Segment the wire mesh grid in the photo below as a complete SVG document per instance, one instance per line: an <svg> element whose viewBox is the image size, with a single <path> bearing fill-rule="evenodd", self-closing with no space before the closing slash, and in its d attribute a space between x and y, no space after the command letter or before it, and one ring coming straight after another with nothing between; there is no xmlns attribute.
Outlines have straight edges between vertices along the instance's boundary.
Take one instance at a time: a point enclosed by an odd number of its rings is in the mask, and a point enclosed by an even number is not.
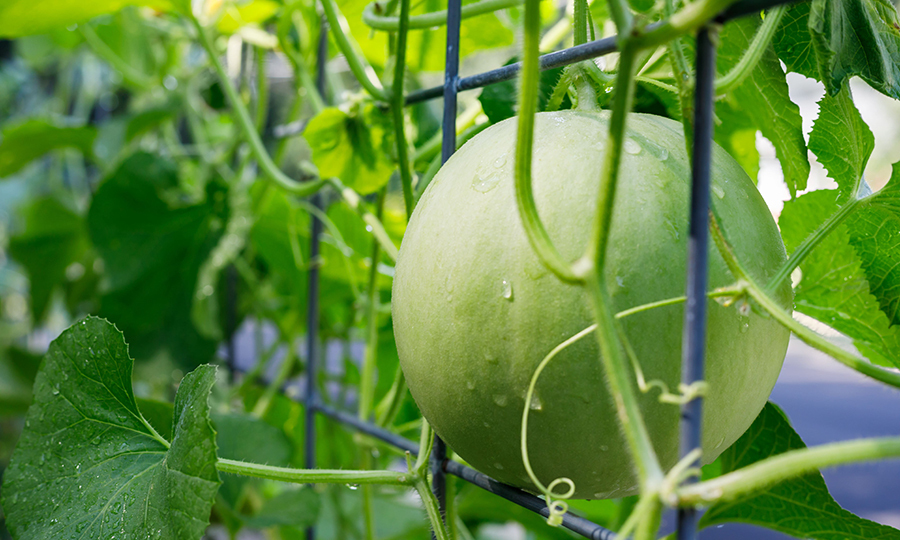
<svg viewBox="0 0 900 540"><path fill-rule="evenodd" d="M692 172L688 252L687 289L682 342L682 382L688 385L703 378L706 309L708 223L711 155L713 135L713 114L716 42L709 27L703 27L697 34L694 122L694 141L691 158ZM306 348L308 361L305 394L305 467L316 468L316 418L319 414L414 455L418 453L418 444L351 414L322 403L315 383L319 356L319 273L316 264L309 269L307 314L308 328ZM443 85L412 92L406 95L404 102L408 105L443 97L442 146L442 163L446 162L456 150L455 124L458 93L516 78L523 64L516 63L463 78L459 77L459 52L462 0L448 0L446 60ZM446 445L436 436L431 458L434 491L443 514L445 507L446 485L445 474L450 474L545 517L550 514L545 501L524 491L501 483L467 466L447 458ZM617 51L617 36L611 36L540 56L540 70L546 70L600 57ZM702 400L698 397L683 406L681 417L681 456L700 446ZM724 11L710 24L718 24L796 0L739 0ZM562 526L586 538L597 540L612 540L616 533L571 512L562 517ZM676 528L677 540L693 540L697 538L698 511L692 507L678 510ZM327 58L327 25L323 23L318 46L317 85L321 95L325 96L325 69ZM313 259L318 256L323 224L314 213L311 217L310 253ZM323 200L318 193L310 200L315 207L322 208ZM307 540L315 540L315 527L307 528ZM229 346L229 360L234 360L234 348ZM645 28L649 30L662 23L656 23Z"/></svg>

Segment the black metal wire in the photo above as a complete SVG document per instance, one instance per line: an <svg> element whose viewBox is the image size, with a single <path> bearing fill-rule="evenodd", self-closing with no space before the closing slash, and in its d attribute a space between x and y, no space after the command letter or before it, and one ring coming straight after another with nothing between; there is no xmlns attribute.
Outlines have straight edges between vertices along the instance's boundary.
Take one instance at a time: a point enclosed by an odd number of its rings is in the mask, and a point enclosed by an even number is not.
<svg viewBox="0 0 900 540"><path fill-rule="evenodd" d="M448 160L456 150L456 131L457 97L459 89L459 55L462 0L448 0L446 56L443 90L442 148L442 164ZM442 517L446 522L446 480L443 464L447 459L447 449L443 440L435 433L431 456L432 489L438 502L439 509ZM436 538L434 531L432 531L432 539Z"/></svg>
<svg viewBox="0 0 900 540"><path fill-rule="evenodd" d="M318 400L317 383L318 372L319 310L319 264L320 242L323 226L316 213L311 213L310 258L311 263L308 276L307 321L307 367L305 391L305 424L304 451L305 467L311 469L316 467L316 404ZM328 48L327 25L321 21L316 66L317 70L316 85L320 95L327 103L326 80L326 67ZM311 204L316 208L321 210L323 206L321 193L315 193L311 199ZM315 540L315 526L306 528L306 540Z"/></svg>
<svg viewBox="0 0 900 540"><path fill-rule="evenodd" d="M704 375L704 359L706 335L706 294L708 277L709 207L710 176L713 133L713 110L716 48L710 28L702 28L697 36L694 135L692 154L692 178L687 273L687 300L685 308L682 349L682 383L689 385L702 380ZM698 396L681 407L681 458L702 446L702 398ZM696 540L699 511L692 507L678 509L677 528L677 540ZM687 482L697 482L694 477Z"/></svg>

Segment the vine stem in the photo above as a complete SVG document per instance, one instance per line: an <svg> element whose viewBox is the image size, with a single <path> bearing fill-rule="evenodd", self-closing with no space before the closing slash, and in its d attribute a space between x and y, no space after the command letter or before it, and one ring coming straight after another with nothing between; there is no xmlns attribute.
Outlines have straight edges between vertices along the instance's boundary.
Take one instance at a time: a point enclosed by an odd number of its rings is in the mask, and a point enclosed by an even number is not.
<svg viewBox="0 0 900 540"><path fill-rule="evenodd" d="M407 218L411 217L416 201L413 191L412 180L412 174L410 169L409 150L405 130L405 118L404 107L405 103L404 88L404 83L406 68L406 53L409 22L410 0L400 0L399 28L397 32L396 51L393 83L391 95L391 106L395 131L398 163Z"/></svg>
<svg viewBox="0 0 900 540"><path fill-rule="evenodd" d="M826 237L867 198L861 199L853 198L846 203L836 212L823 223L793 251L789 258L779 270L769 281L764 290L770 292L776 290L785 279L791 274L822 240Z"/></svg>
<svg viewBox="0 0 900 540"><path fill-rule="evenodd" d="M412 474L386 470L360 471L344 470L316 469L293 469L219 458L215 466L221 472L300 484L317 483L374 484L409 486L413 486L418 482Z"/></svg>
<svg viewBox="0 0 900 540"><path fill-rule="evenodd" d="M386 254L392 261L396 261L398 250L384 228L380 220L373 214L368 209L361 197L355 190L346 186L337 178L331 178L326 181L332 184L349 206L359 214L368 227L372 227L370 231Z"/></svg>
<svg viewBox="0 0 900 540"><path fill-rule="evenodd" d="M666 19L658 26L646 33L638 32L633 36L633 46L639 49L650 48L663 45L670 41L683 35L696 32L699 28L711 21L735 0L699 0L689 3Z"/></svg>
<svg viewBox="0 0 900 540"><path fill-rule="evenodd" d="M539 0L526 0L524 22L523 63L519 96L519 111L516 150L515 177L515 188L517 207L526 233L533 250L544 265L563 281L569 283L579 283L583 281L562 257L552 242L538 214L533 194L531 173L534 123L537 101L539 64L540 14Z"/></svg>
<svg viewBox="0 0 900 540"><path fill-rule="evenodd" d="M125 61L97 35L92 26L88 23L79 25L79 29L86 42L95 54L108 63L115 69L120 72L123 78L126 82L139 89L145 90L151 88L156 82L151 78L137 70L130 65Z"/></svg>
<svg viewBox="0 0 900 540"><path fill-rule="evenodd" d="M341 13L334 0L320 0L331 31L336 43L347 61L351 71L366 91L374 98L381 101L388 101L388 97L373 69L359 52L349 38L350 30L346 19Z"/></svg>
<svg viewBox="0 0 900 540"><path fill-rule="evenodd" d="M754 69L764 54L772 40L783 16L787 9L783 4L768 12L763 22L746 51L736 65L725 75L715 81L715 91L716 95L726 94L738 86Z"/></svg>
<svg viewBox="0 0 900 540"><path fill-rule="evenodd" d="M786 480L816 471L822 468L844 464L888 458L900 458L900 437L890 437L858 440L826 444L814 447L794 450L773 456L714 479L686 486L676 490L674 494L674 502L679 506L688 506L731 501Z"/></svg>
<svg viewBox="0 0 900 540"><path fill-rule="evenodd" d="M461 13L461 20L523 4L524 0L483 0L462 6ZM362 18L364 23L374 30L393 32L397 31L401 25L401 17L377 15L375 11L377 2L366 5L363 11ZM427 30L446 25L447 17L446 11L438 11L415 16L409 18L409 30Z"/></svg>
<svg viewBox="0 0 900 540"><path fill-rule="evenodd" d="M747 274L740 264L726 240L715 216L711 211L710 216L710 223L711 235L717 246L720 253L734 276L738 278L743 289L768 313L777 321L796 335L803 341L813 347L831 356L846 366L874 379L900 389L900 373L883 369L857 357L853 354L840 348L817 333L798 322L788 312L781 308L775 300Z"/></svg>
<svg viewBox="0 0 900 540"><path fill-rule="evenodd" d="M265 175L278 186L288 192L301 196L308 196L316 193L326 182L320 179L308 182L298 182L290 178L280 170L269 155L256 129L247 109L221 63L212 42L203 26L196 18L191 18L196 30L201 44L206 51L209 61L212 65L237 119L237 123L248 143L252 153Z"/></svg>

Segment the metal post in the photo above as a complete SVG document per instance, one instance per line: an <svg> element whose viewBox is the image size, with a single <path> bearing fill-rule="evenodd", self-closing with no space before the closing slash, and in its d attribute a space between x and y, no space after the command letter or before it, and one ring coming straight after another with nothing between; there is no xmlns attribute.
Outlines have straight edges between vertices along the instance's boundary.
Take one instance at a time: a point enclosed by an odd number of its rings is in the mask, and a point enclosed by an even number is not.
<svg viewBox="0 0 900 540"><path fill-rule="evenodd" d="M712 125L716 52L709 27L704 27L697 35L694 140L692 154L692 174L690 228L688 247L687 286L687 301L685 309L682 355L682 382L688 385L703 379L706 330L706 296L708 265L708 223L711 158L713 129ZM681 415L681 457L701 446L702 399L698 397L683 405ZM677 540L696 540L699 513L693 508L683 508L678 511Z"/></svg>
<svg viewBox="0 0 900 540"><path fill-rule="evenodd" d="M458 84L460 30L461 22L461 0L448 0L447 34L442 131L442 164L448 161L456 149L456 123ZM438 501L442 516L446 511L446 480L444 468L444 463L447 458L447 451L445 443L436 434L435 436L431 459L433 490Z"/></svg>
<svg viewBox="0 0 900 540"><path fill-rule="evenodd" d="M318 369L319 293L319 266L320 238L323 226L316 213L311 213L310 266L308 277L307 333L307 374L305 393L305 467L309 469L316 468L316 406L318 397L316 384ZM321 22L317 56L317 88L322 98L326 101L327 26ZM310 200L314 207L321 209L323 205L321 193L315 193ZM315 540L315 527L309 527L306 531L307 540Z"/></svg>

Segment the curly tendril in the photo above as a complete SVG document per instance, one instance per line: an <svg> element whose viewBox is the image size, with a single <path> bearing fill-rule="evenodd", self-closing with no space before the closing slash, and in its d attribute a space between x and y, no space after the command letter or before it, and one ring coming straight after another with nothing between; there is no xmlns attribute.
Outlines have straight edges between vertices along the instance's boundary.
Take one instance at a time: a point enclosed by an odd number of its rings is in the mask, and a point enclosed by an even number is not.
<svg viewBox="0 0 900 540"><path fill-rule="evenodd" d="M557 354L572 344L595 331L596 325L591 325L558 345L548 353L538 366L533 374L526 393L522 419L521 436L521 449L523 464L530 479L533 483L545 497L549 514L546 522L552 526L560 526L564 515L568 509L568 505L564 500L573 497L575 490L575 483L567 477L556 478L546 487L536 476L531 466L528 454L527 439L527 433L528 419L537 381L542 371ZM557 494L553 490L563 484L568 488L565 492Z"/></svg>

